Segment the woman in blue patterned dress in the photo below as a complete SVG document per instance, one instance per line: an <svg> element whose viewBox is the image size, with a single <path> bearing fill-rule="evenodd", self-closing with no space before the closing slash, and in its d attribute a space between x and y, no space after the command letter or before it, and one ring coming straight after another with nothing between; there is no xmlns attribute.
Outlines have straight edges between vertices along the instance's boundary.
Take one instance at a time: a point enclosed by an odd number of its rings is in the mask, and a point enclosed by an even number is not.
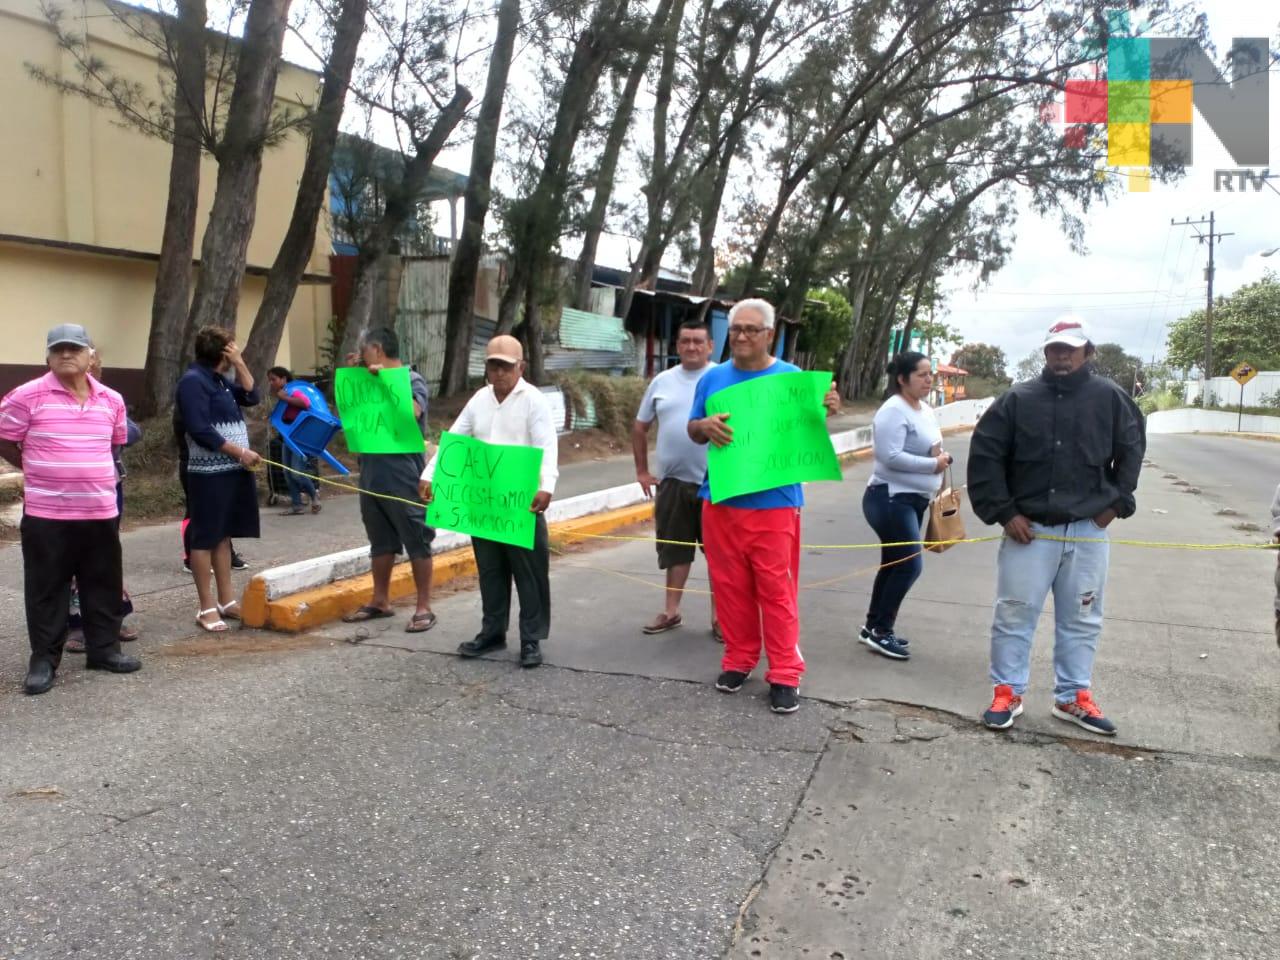
<svg viewBox="0 0 1280 960"><path fill-rule="evenodd" d="M249 447L248 431L241 409L259 403L251 375L230 332L219 327L203 327L195 337L195 361L177 383L175 402L184 426L188 457L188 481L190 566L199 596L198 626L209 632L223 632L228 628L224 618L239 619L239 607L231 583L231 539L260 536L257 485L253 470L262 458Z"/></svg>

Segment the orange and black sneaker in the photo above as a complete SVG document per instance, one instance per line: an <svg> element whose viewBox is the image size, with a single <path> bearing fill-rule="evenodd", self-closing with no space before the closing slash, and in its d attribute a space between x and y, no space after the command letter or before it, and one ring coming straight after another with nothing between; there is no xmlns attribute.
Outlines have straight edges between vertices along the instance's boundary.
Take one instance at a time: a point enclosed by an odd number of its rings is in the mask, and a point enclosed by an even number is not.
<svg viewBox="0 0 1280 960"><path fill-rule="evenodd" d="M1023 704L1021 696L1014 694L1012 687L1005 684L995 686L992 705L983 713L982 721L987 728L1001 730L1011 728L1015 719L1023 712Z"/></svg>
<svg viewBox="0 0 1280 960"><path fill-rule="evenodd" d="M1101 710L1094 701L1090 689L1077 690L1074 701L1055 702L1051 712L1054 717L1073 723L1089 731L1103 735L1112 736L1116 734L1116 727L1112 722L1106 719Z"/></svg>

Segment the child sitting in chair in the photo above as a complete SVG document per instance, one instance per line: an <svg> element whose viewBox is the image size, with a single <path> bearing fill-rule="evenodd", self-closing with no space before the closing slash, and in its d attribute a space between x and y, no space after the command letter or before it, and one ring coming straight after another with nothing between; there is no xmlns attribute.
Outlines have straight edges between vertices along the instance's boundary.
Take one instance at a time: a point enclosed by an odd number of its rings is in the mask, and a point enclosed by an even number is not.
<svg viewBox="0 0 1280 960"><path fill-rule="evenodd" d="M321 507L318 486L306 473L316 469L289 447L287 443L283 445L283 462L286 467L285 478L290 495L291 507L282 514L287 516L300 515L306 513L301 496L306 493L310 502L310 513L320 513ZM284 423L292 423L300 411L310 408L310 403L305 394L298 390L286 391L286 385L294 378L287 368L276 366L268 371L267 376L271 394L287 407L283 415Z"/></svg>

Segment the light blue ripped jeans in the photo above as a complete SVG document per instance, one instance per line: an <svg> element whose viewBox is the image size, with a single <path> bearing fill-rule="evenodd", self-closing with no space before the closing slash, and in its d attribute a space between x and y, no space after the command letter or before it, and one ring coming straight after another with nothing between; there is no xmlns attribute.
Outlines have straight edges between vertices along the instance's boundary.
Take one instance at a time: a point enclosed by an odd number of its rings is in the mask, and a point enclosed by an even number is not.
<svg viewBox="0 0 1280 960"><path fill-rule="evenodd" d="M994 685L1006 684L1022 696L1029 680L1031 647L1034 633L1049 591L1053 590L1055 615L1054 694L1056 702L1073 701L1077 690L1090 688L1092 669L1103 621L1103 597L1109 559L1109 536L1090 519L1051 527L1032 522L1037 538L1025 546L1005 537L998 552L998 579L991 638L991 679ZM1041 534L1092 540L1101 542L1066 543L1041 538Z"/></svg>

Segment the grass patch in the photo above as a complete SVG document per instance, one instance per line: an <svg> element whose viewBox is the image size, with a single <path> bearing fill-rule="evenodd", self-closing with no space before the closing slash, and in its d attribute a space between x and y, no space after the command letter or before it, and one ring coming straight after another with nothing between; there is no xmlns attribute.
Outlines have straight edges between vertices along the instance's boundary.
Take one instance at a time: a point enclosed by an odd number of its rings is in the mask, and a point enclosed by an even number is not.
<svg viewBox="0 0 1280 960"><path fill-rule="evenodd" d="M636 414L648 384L646 379L636 376L613 376L576 370L556 377L554 382L563 392L568 405L579 418L586 414L588 396L594 408L599 429L619 442L625 443L629 438Z"/></svg>

